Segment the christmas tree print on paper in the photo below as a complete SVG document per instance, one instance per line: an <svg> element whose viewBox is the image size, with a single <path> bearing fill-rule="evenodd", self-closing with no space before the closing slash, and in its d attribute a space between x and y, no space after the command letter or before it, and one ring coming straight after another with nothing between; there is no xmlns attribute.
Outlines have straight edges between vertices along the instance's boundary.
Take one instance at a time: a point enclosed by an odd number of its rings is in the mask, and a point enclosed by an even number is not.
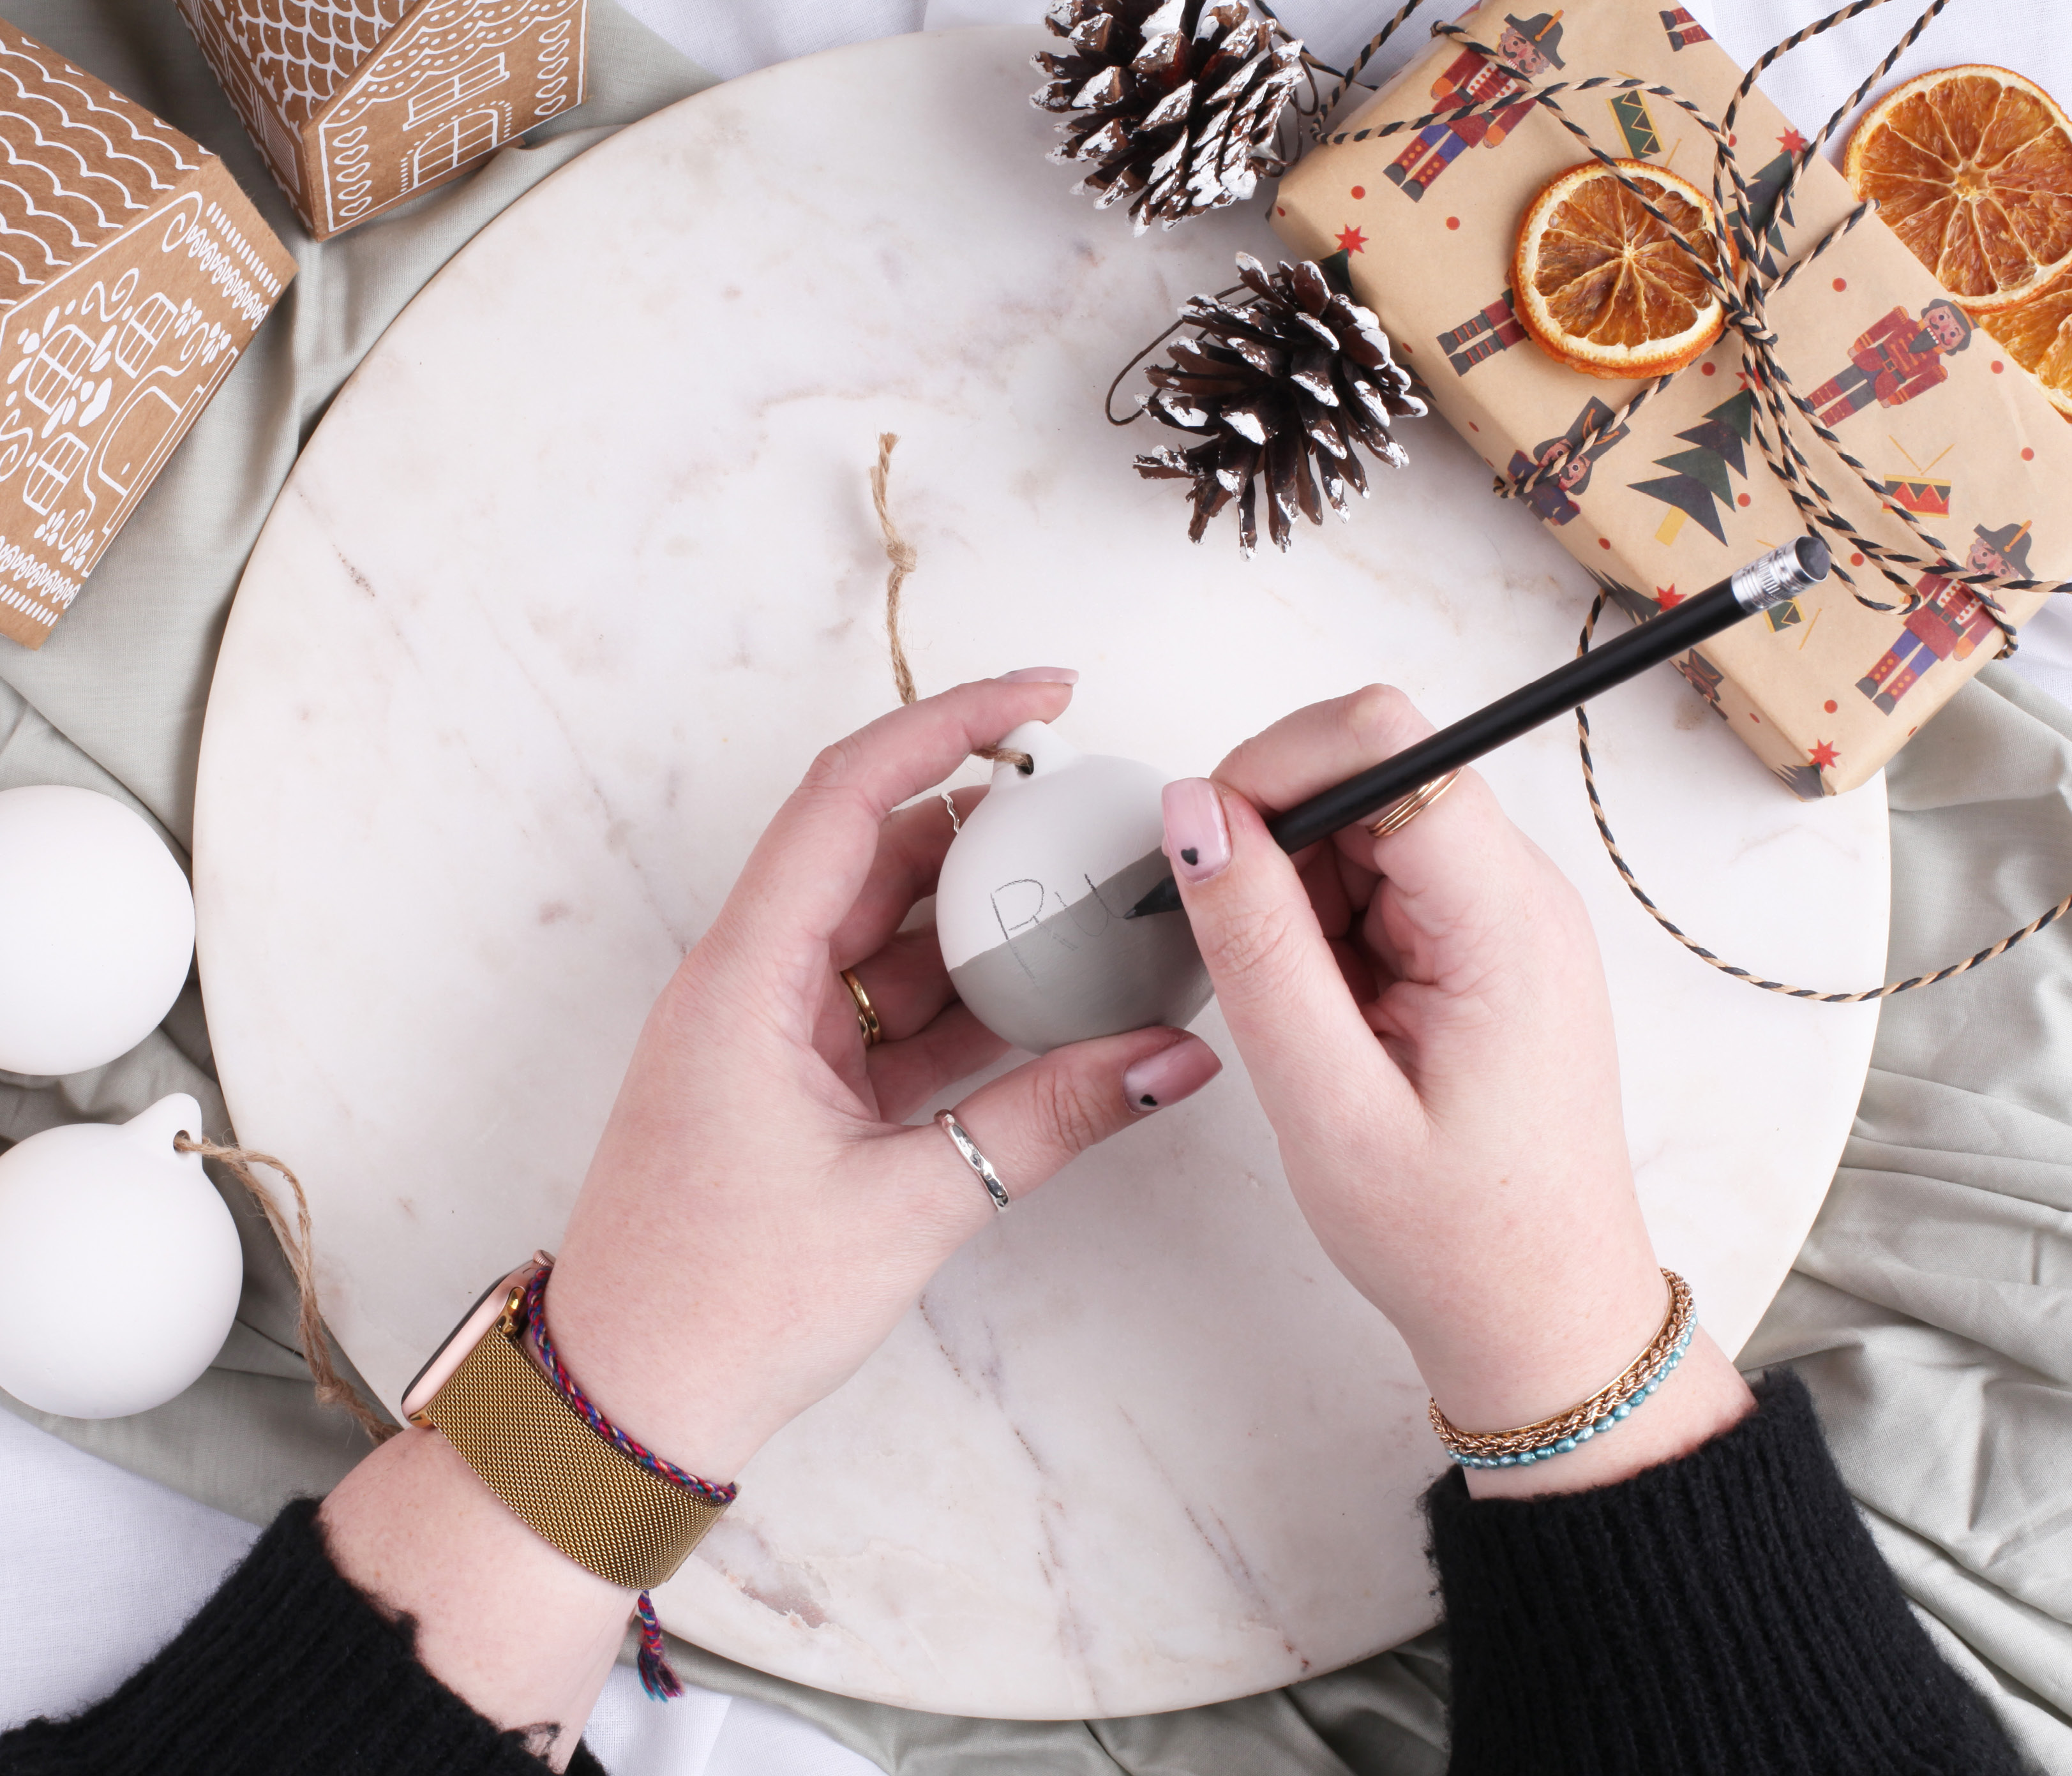
<svg viewBox="0 0 2072 1776"><path fill-rule="evenodd" d="M1660 10L1659 17L1673 51L1679 51L1694 43L1711 40L1709 32L1694 19L1686 8Z"/></svg>
<svg viewBox="0 0 2072 1776"><path fill-rule="evenodd" d="M1774 767L1774 774L1803 801L1819 799L1830 793L1824 780L1822 765L1817 761L1795 765ZM1827 749L1831 763L1834 756L1831 747Z"/></svg>
<svg viewBox="0 0 2072 1776"><path fill-rule="evenodd" d="M1720 543L1726 542L1720 510L1734 503L1733 479L1746 478L1745 448L1752 435L1754 407L1753 392L1745 389L1707 412L1700 424L1675 435L1692 447L1657 461L1657 466L1673 471L1669 475L1631 486L1633 489L1671 507L1655 535L1665 545L1673 544L1687 518L1694 519Z"/></svg>
<svg viewBox="0 0 2072 1776"><path fill-rule="evenodd" d="M1593 569L1587 569L1593 581L1635 623L1648 621L1667 606L1660 599L1653 600L1611 576ZM1671 588L1668 605L1680 601L1675 596Z"/></svg>
<svg viewBox="0 0 2072 1776"><path fill-rule="evenodd" d="M1773 767L1774 774L1803 801L1819 799L1832 793L1823 773L1839 763L1839 752L1833 742L1820 739L1809 749L1807 762L1796 765Z"/></svg>
<svg viewBox="0 0 2072 1776"><path fill-rule="evenodd" d="M1527 336L1515 313L1513 289L1507 286L1498 298L1477 312L1457 327L1438 336L1437 342L1457 375L1463 375L1477 365L1522 342Z"/></svg>
<svg viewBox="0 0 2072 1776"><path fill-rule="evenodd" d="M1331 289L1346 296L1349 300L1357 301L1352 286L1350 275L1350 249L1342 246L1338 251L1316 261Z"/></svg>
<svg viewBox="0 0 2072 1776"><path fill-rule="evenodd" d="M1759 249L1744 236L1737 243L1745 255L1754 258L1766 276L1775 277L1785 250L1784 228L1796 225L1788 198L1780 203L1796 154L1807 146L1806 138L1794 128L1777 138L1781 152L1758 170L1749 182L1747 203L1749 216L1762 244Z"/></svg>

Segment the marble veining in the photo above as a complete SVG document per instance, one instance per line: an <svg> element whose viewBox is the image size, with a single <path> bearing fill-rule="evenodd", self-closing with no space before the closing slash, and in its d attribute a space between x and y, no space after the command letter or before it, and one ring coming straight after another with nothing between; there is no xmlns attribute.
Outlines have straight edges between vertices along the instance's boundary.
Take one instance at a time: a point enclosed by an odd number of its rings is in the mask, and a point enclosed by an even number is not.
<svg viewBox="0 0 2072 1776"><path fill-rule="evenodd" d="M892 703L881 624L884 562L865 480L881 430L900 433L890 498L920 563L906 589L906 640L923 689L1035 662L1083 669L1067 732L1076 746L1205 770L1235 741L1302 703L1388 678L1449 720L1567 656L1588 597L1575 566L1436 420L1401 428L1412 457L1343 527L1303 528L1293 552L1241 561L1227 523L1192 548L1175 490L1128 471L1148 438L1100 417L1108 379L1191 293L1227 285L1234 251L1275 251L1257 214L1228 212L1145 240L1072 195L1027 95L1036 31L1010 28L880 41L733 81L615 136L522 200L439 274L338 397L270 518L232 612L204 738L195 854L201 966L219 1065L241 1139L290 1159L310 1187L331 1323L388 1402L487 1279L560 1230L650 998L713 913L760 826L819 747ZM816 1685L924 1708L1017 1717L1136 1713L1254 1692L1393 1644L1432 1618L1414 1497L1442 1466L1400 1341L1333 1271L1287 1198L1273 1144L1213 1006L1195 1026L1233 1064L1213 1088L1129 1130L985 1231L942 1273L878 1357L751 1464L738 1505L658 1602L666 1622L728 1656ZM1568 728L1553 726L1490 760L1486 772L1517 818L1582 887L1614 986L1638 1184L1664 1259L1692 1278L1704 1321L1730 1350L1753 1328L1813 1217L1850 1124L1877 1014L1766 996L1684 955L1626 895L1597 843ZM1782 979L1844 989L1880 978L1888 882L1882 787L1799 804L1665 671L1597 706L1600 783L1630 859L1663 904L1712 948Z"/></svg>

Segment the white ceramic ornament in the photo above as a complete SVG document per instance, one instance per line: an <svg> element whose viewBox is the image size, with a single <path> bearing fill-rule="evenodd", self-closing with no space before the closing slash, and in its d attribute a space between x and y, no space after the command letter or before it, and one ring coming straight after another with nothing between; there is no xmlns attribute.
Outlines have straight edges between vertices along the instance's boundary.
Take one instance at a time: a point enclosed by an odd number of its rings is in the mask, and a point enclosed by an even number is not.
<svg viewBox="0 0 2072 1776"><path fill-rule="evenodd" d="M72 1417L106 1418L142 1412L179 1395L206 1369L220 1348L236 1315L242 1279L241 1250L232 1217L195 1155L175 1150L175 1134L202 1130L199 1105L190 1094L168 1095L125 1124L75 1125L43 1130L0 1155L0 1248L7 1270L0 1293L0 1388L33 1408Z"/></svg>
<svg viewBox="0 0 2072 1776"><path fill-rule="evenodd" d="M92 790L43 785L0 792L0 1070L38 1075L64 1075L104 1065L140 1043L163 1018L185 982L193 950L195 925L191 894L184 872L148 822L121 802Z"/></svg>
<svg viewBox="0 0 2072 1776"><path fill-rule="evenodd" d="M1211 996L1209 980L1185 917L1124 918L1129 908L1170 871L1161 849L1163 772L1131 759L1079 753L1043 723L1018 727L1000 744L1030 756L1030 771L1005 761L996 769L989 792L954 839L940 871L935 917L944 958L960 998L989 1029L1018 1047L1039 1053L1065 1043L1162 1023L1184 1027Z"/></svg>

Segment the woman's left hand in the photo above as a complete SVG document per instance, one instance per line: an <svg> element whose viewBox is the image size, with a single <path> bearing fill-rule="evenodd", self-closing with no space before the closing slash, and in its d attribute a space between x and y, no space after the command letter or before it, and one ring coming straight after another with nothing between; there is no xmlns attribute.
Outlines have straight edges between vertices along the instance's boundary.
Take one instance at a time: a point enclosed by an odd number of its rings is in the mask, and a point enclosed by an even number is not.
<svg viewBox="0 0 2072 1776"><path fill-rule="evenodd" d="M648 1019L569 1226L547 1295L550 1329L568 1368L606 1415L670 1459L711 1480L730 1479L776 1429L845 1380L890 1331L942 1263L996 1212L985 1189L939 1128L904 1122L939 1091L994 1060L1005 1047L956 1001L931 926L900 930L916 901L931 893L954 828L938 798L893 811L1018 724L1062 714L1075 674L1038 669L965 685L886 716L824 753L762 838L724 909L666 987ZM1156 1027L1057 1049L979 1089L958 1105L958 1117L1015 1196L1032 1190L1086 1148L1213 1078L1221 1064L1197 1037ZM841 970L853 969L878 1011L885 1040L866 1052Z"/></svg>
<svg viewBox="0 0 2072 1776"><path fill-rule="evenodd" d="M1018 724L1061 714L1075 674L1040 669L965 685L889 716L824 752L765 834L714 923L681 964L652 1011L575 1207L545 1297L557 1351L591 1401L631 1437L706 1480L730 1481L775 1430L845 1381L883 1340L946 1258L996 1212L986 1190L940 1129L903 1123L933 1095L997 1059L1004 1046L956 1001L931 929L900 929L917 901L931 893L953 827L939 800L899 807ZM414 1625L417 1655L434 1676L558 1770L565 1766L618 1648L632 1597L559 1554L502 1505L436 1431L413 1429L377 1448L332 1492L321 1514L333 1561L351 1582ZM972 1092L956 1114L1014 1196L1027 1193L1088 1146L1212 1079L1220 1063L1196 1037L1153 1027L1057 1049ZM866 1051L841 970L853 968L874 1003L886 1039Z"/></svg>

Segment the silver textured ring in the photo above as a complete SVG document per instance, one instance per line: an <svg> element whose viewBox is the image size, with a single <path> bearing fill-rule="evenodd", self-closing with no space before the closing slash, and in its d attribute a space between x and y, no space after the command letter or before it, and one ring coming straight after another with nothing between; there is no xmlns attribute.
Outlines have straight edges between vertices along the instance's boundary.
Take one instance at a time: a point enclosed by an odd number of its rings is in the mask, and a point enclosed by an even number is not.
<svg viewBox="0 0 2072 1776"><path fill-rule="evenodd" d="M944 1131L985 1188L997 1212L1005 1212L1011 1207L1011 1199L994 1168L950 1110L946 1109L938 1113L933 1120Z"/></svg>

